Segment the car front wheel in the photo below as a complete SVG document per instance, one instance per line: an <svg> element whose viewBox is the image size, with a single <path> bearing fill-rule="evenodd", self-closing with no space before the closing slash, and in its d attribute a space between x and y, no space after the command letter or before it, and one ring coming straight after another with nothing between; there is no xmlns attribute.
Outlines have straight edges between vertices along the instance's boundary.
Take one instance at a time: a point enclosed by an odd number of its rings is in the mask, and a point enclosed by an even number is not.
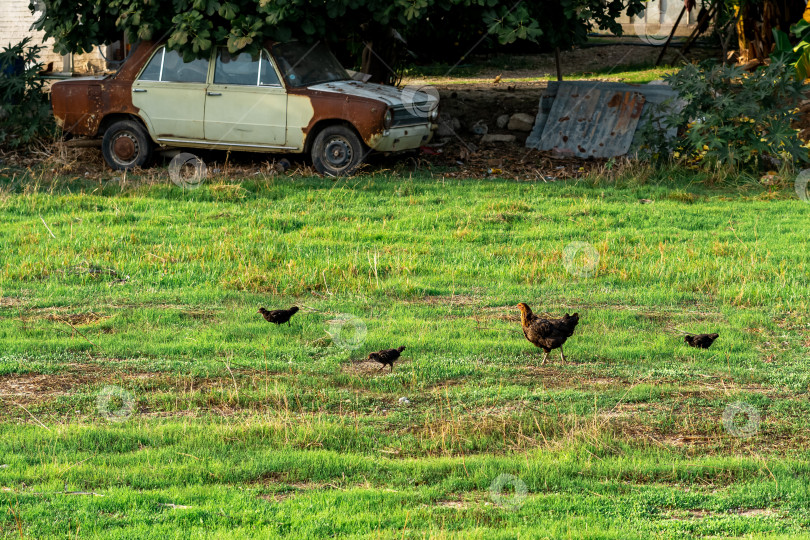
<svg viewBox="0 0 810 540"><path fill-rule="evenodd" d="M134 120L121 120L112 124L104 133L102 144L102 153L108 165L115 170L126 170L147 165L151 160L153 148L151 139L143 126Z"/></svg>
<svg viewBox="0 0 810 540"><path fill-rule="evenodd" d="M351 129L345 126L336 125L327 127L318 133L312 147L311 154L313 165L318 172L328 176L348 176L354 173L365 157L365 147L356 133Z"/></svg>

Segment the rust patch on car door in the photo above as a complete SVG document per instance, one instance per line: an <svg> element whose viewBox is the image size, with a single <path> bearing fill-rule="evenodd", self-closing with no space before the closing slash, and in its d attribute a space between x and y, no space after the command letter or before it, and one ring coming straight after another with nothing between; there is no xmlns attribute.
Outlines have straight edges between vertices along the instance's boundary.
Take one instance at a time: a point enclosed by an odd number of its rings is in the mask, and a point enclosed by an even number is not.
<svg viewBox="0 0 810 540"><path fill-rule="evenodd" d="M139 109L132 104L131 87L134 79L157 46L151 42L140 42L132 52L130 57L116 74L102 78L77 79L57 82L52 85L51 96L54 117L59 125L67 132L77 135L96 136L104 116L111 114L127 114L138 115Z"/></svg>
<svg viewBox="0 0 810 540"><path fill-rule="evenodd" d="M366 145L373 147L376 139L382 136L384 129L383 120L387 107L385 103L373 99L345 94L330 92L320 92L306 88L288 89L290 104L304 97L309 103L312 111L311 116L306 124L292 125L292 105L288 114L288 129L298 128L302 132L302 144L307 144L307 139L317 124L324 121L335 122L346 122L354 127Z"/></svg>

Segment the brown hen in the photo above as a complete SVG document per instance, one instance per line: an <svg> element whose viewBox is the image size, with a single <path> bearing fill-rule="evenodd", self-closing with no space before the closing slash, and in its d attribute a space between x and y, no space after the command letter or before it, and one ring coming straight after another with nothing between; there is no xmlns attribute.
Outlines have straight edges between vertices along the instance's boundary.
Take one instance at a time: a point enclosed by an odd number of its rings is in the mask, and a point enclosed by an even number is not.
<svg viewBox="0 0 810 540"><path fill-rule="evenodd" d="M685 341L689 346L697 348L708 349L719 336L716 332L712 334L692 334L684 336Z"/></svg>
<svg viewBox="0 0 810 540"><path fill-rule="evenodd" d="M546 319L534 315L530 307L523 302L517 305L521 312L521 323L525 338L536 346L543 349L545 353L542 364L546 363L551 350L559 348L562 362L566 361L562 347L566 340L572 335L579 321L579 313L570 315L566 313L561 319Z"/></svg>
<svg viewBox="0 0 810 540"><path fill-rule="evenodd" d="M291 308L287 309L268 310L264 308L259 308L258 312L263 316L266 321L279 325L289 322L293 315L299 311L298 306L292 306Z"/></svg>
<svg viewBox="0 0 810 540"><path fill-rule="evenodd" d="M383 350L377 352L373 352L368 355L368 359L382 364L380 371L387 365L390 367L391 372L393 372L393 365L396 360L398 360L402 352L405 348L405 346L400 346L399 348Z"/></svg>

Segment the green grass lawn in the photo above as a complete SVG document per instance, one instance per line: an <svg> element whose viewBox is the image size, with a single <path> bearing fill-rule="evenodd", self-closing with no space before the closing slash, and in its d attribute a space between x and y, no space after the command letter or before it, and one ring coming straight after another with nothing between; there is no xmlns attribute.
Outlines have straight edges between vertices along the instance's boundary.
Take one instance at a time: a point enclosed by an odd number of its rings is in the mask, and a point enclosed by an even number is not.
<svg viewBox="0 0 810 540"><path fill-rule="evenodd" d="M572 73L564 75L563 80L599 80L621 82L632 84L646 84L652 81L659 80L676 72L677 68L668 66L658 67L641 65L633 66L610 67L593 71ZM441 71L444 66L434 69L413 70L406 75L405 82L421 81L431 84L471 84L492 83L493 77L482 77L478 74L472 72L468 75L459 74L452 70L452 76L448 75L448 70ZM534 76L530 77L504 77L499 81L502 83L556 81L556 76Z"/></svg>
<svg viewBox="0 0 810 540"><path fill-rule="evenodd" d="M667 173L614 185L603 180L549 183L448 179L437 173L368 175L342 181L294 176L216 179L191 192L173 186L164 170L149 177L95 181L15 172L0 178L0 536L10 538L482 538L587 538L810 537L810 363L810 248L810 205L784 193L670 180ZM516 303L523 301L540 313L580 312L581 323L565 347L566 364L554 352L548 365L521 333ZM406 345L393 374L363 361L369 351ZM294 305L303 309L287 326L269 325L256 309ZM685 347L680 331L721 333L709 351Z"/></svg>

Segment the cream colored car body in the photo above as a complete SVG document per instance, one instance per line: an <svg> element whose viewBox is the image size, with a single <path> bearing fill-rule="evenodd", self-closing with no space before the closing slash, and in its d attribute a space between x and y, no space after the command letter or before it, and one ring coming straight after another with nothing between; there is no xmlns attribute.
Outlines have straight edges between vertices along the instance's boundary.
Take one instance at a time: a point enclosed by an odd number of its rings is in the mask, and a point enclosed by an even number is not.
<svg viewBox="0 0 810 540"><path fill-rule="evenodd" d="M147 80L144 76L152 59L148 60L132 84L132 103L138 110L151 138L157 143L168 146L293 153L308 151L307 139L316 126L332 122L349 123L368 147L376 151L391 152L415 149L429 141L436 126L431 118L410 114L401 89L351 80L330 82L299 88L288 87L273 57L265 49L264 54L275 72L278 85L216 84L217 50L207 61L207 71L203 82L175 82L163 80ZM152 58L171 54L161 47L156 49ZM389 110L394 117L392 125L385 126L385 115ZM397 125L397 117L406 119L403 125Z"/></svg>

